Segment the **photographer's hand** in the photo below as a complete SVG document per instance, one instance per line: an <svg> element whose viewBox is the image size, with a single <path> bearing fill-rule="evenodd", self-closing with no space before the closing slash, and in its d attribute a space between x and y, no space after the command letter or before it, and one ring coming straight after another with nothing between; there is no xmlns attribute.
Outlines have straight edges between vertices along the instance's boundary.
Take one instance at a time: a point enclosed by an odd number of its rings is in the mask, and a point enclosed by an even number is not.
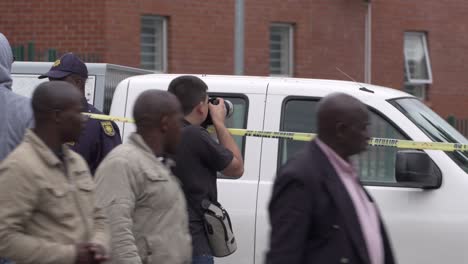
<svg viewBox="0 0 468 264"><path fill-rule="evenodd" d="M224 123L226 116L226 112L224 103L224 99L218 98L220 104L216 105L209 104L210 112L212 119L214 127L215 127L217 136L220 143L222 145L228 149L233 153L233 158L229 165L221 172L226 176L238 177L242 176L244 171L244 167L242 155L240 150L231 134L229 132Z"/></svg>
<svg viewBox="0 0 468 264"><path fill-rule="evenodd" d="M226 116L226 111L224 103L224 100L221 98L217 98L219 101L220 102L216 105L209 103L209 109L212 120L215 127L218 126L224 126L224 124Z"/></svg>

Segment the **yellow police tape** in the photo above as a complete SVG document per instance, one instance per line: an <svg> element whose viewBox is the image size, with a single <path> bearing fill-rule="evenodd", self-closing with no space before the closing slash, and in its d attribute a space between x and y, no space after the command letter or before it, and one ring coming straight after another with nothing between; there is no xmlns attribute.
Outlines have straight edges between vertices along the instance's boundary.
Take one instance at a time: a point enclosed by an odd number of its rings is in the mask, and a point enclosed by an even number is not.
<svg viewBox="0 0 468 264"><path fill-rule="evenodd" d="M428 150L457 151L468 151L468 144L433 142L421 142L406 140L383 138L372 138L368 141L370 146L375 146L392 147L402 149L423 149ZM263 131L242 129L228 128L229 132L233 135L238 136L246 136L267 138L288 139L298 141L310 141L316 137L316 134L308 133L286 132ZM98 114L82 113L92 119L129 123L134 123L133 119ZM209 131L213 132L214 130Z"/></svg>

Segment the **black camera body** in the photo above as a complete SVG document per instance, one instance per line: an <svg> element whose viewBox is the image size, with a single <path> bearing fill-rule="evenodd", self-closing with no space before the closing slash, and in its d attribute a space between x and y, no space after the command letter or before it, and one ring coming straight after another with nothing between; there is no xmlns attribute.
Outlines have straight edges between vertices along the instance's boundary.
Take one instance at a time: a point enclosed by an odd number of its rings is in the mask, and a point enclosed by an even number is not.
<svg viewBox="0 0 468 264"><path fill-rule="evenodd" d="M224 102L226 113L226 118L228 118L233 115L234 109L233 105L231 101L225 99ZM207 117L203 123L200 125L205 128L211 125L213 125L213 123L210 111L209 110ZM219 102L218 98L214 97L209 97L208 102L209 104L218 105L219 103Z"/></svg>

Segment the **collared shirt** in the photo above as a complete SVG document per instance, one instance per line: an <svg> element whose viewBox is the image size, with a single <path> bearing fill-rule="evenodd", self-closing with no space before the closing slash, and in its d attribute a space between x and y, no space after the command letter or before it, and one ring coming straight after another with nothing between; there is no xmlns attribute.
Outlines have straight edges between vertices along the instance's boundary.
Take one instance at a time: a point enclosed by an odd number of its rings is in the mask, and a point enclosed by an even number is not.
<svg viewBox="0 0 468 264"><path fill-rule="evenodd" d="M384 264L384 253L382 237L381 238L380 222L377 209L372 201L370 201L359 182L358 176L353 166L342 158L326 144L318 139L316 139L317 144L327 157L344 185L354 205L367 247L371 264Z"/></svg>

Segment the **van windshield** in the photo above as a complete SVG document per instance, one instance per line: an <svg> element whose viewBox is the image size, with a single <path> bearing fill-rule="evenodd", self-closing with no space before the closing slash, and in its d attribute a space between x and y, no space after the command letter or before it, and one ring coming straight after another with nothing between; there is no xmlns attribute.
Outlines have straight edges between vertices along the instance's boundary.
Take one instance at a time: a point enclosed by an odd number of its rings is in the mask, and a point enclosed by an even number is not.
<svg viewBox="0 0 468 264"><path fill-rule="evenodd" d="M416 98L402 98L393 100L390 102L421 129L429 138L435 142L460 143L463 144L468 144L468 140L454 128L438 115ZM456 151L454 152L446 152L448 156L458 164L464 171L468 173L468 151Z"/></svg>

